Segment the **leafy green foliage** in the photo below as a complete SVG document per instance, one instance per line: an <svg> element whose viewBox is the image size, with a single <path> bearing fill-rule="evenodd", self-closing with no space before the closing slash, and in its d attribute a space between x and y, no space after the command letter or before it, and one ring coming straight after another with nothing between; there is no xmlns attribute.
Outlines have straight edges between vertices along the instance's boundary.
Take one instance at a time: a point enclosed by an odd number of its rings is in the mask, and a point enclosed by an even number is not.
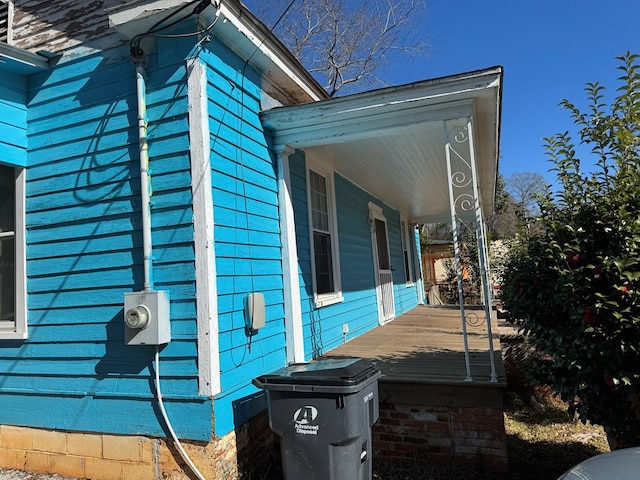
<svg viewBox="0 0 640 480"><path fill-rule="evenodd" d="M475 233L470 230L469 226L462 224L460 229L461 235L459 246L459 257L461 269L463 273L461 283L463 294L464 303L468 305L476 305L480 304L481 281L478 254L478 246ZM459 296L458 275L454 257L445 260L444 264L446 276L445 281L446 289L444 293L447 304L459 304Z"/></svg>
<svg viewBox="0 0 640 480"><path fill-rule="evenodd" d="M541 197L537 233L524 234L519 244L512 252L503 275L502 301L513 319L541 355L534 369L538 381L551 385L566 400L577 399L580 419L603 425L615 447L640 445L640 68L637 64L638 56L628 53L619 57L622 85L610 106L604 102L604 87L597 83L586 84L589 107L585 113L565 99L560 105L571 112L582 144L589 146L597 161L594 173L584 174L571 135L567 132L545 139L547 151L555 168L560 188Z"/></svg>

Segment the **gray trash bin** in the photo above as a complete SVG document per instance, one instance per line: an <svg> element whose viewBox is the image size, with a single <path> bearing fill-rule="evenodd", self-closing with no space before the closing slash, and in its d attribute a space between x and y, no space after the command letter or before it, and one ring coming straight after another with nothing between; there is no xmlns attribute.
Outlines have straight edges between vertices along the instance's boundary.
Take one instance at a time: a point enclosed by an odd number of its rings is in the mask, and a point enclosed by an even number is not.
<svg viewBox="0 0 640 480"><path fill-rule="evenodd" d="M266 390L271 428L281 437L282 459L285 480L371 480L372 474L371 428L379 417L378 380L381 375L379 369L370 362L360 358L335 357L304 364L294 364L270 374L261 376L253 380L254 385Z"/></svg>

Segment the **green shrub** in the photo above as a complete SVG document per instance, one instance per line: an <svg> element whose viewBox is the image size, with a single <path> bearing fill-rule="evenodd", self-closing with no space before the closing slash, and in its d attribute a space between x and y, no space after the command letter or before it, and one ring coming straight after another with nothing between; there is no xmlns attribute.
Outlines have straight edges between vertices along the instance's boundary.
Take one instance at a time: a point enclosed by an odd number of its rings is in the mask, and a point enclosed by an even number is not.
<svg viewBox="0 0 640 480"><path fill-rule="evenodd" d="M539 199L540 213L535 234L523 232L518 246L512 250L503 275L502 300L511 318L523 331L539 353L541 359L535 364L534 375L539 381L552 386L565 400L576 399L581 420L604 425L613 447L640 445L640 80L640 71L636 63L638 56L628 53L621 57L622 85L610 106L603 102L603 87L597 83L586 84L589 106L585 114L566 99L560 104L571 112L582 143L589 147L596 160L595 173L583 174L571 136L567 132L546 139L547 149L556 170L559 187L556 192L549 192Z"/></svg>

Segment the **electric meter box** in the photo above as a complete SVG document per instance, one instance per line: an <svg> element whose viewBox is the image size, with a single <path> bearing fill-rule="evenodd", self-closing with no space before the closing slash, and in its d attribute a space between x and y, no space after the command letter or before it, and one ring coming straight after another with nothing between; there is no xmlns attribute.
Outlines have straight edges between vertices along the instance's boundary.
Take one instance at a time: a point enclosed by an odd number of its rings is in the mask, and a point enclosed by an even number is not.
<svg viewBox="0 0 640 480"><path fill-rule="evenodd" d="M139 292L124 293L124 328L125 344L130 345L159 345L169 343L171 339L169 307L169 297L167 291L143 291Z"/></svg>

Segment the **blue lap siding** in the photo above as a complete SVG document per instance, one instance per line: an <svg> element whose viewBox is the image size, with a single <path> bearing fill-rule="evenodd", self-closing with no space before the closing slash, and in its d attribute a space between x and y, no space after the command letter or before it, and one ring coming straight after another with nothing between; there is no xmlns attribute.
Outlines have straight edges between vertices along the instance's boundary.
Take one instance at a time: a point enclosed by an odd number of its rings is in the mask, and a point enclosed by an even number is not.
<svg viewBox="0 0 640 480"><path fill-rule="evenodd" d="M27 126L26 91L26 80L23 76L13 73L3 71L0 86L0 162L17 166L25 166L27 159L26 149L27 145L27 137L26 130Z"/></svg>
<svg viewBox="0 0 640 480"><path fill-rule="evenodd" d="M52 71L30 76L28 88L7 93L6 87L21 84L3 80L2 109L19 109L22 129L12 136L11 148L23 148L22 164L28 161L26 193L27 256L29 338L23 342L0 341L1 396L0 423L50 428L129 434L165 435L153 391L153 347L124 345L123 327L123 293L144 289L135 70L125 49L116 49L61 62ZM201 440L228 433L265 408L264 395L250 384L252 378L285 365L284 304L276 167L258 116L261 98L260 77L224 45L215 40L197 52L206 69L210 141L218 315L220 376L222 392L213 401L216 423L212 426L212 400L198 396L196 284L186 59L192 55L192 41L158 42L158 54L147 58L147 114L152 197L153 276L154 289L169 291L172 341L161 349L160 374L168 412L178 436ZM266 325L250 338L245 331L244 301L252 291L265 294ZM12 104L22 99L21 109Z"/></svg>
<svg viewBox="0 0 640 480"><path fill-rule="evenodd" d="M300 272L299 276L303 323L305 358L312 359L369 330L378 326L378 314L375 284L375 272L369 216L369 201L382 207L387 223L391 261L393 268L394 293L396 316L415 307L418 303L415 285L408 287L405 280L404 264L400 232L400 214L360 188L356 184L336 173L334 177L341 283L344 301L333 305L317 308L314 303L306 183L306 164L304 154L300 151L290 157L290 169ZM344 337L343 324L348 324L349 333Z"/></svg>
<svg viewBox="0 0 640 480"><path fill-rule="evenodd" d="M48 71L15 78L8 74L0 78L0 161L26 166L26 221L28 338L23 341L0 340L0 424L107 433L167 436L154 394L154 346L125 346L123 327L123 294L144 288L140 176L135 69L125 47L65 56ZM150 164L153 288L169 292L172 341L160 349L160 372L167 411L178 437L205 441L232 431L266 407L263 393L250 384L252 379L286 365L285 308L277 164L259 117L263 96L261 75L216 38L194 48L194 38L157 40L157 52L147 58L146 94ZM305 358L312 359L379 325L369 214L370 201L381 207L387 220L397 316L417 305L416 286L406 286L399 213L340 175L334 174L343 302L317 309L313 296L304 152L289 158L299 266ZM198 349L197 296L197 279L206 272L197 271L194 237L194 207L192 176L192 156L196 150L189 103L200 99L188 97L187 61L200 61L206 73L206 111L208 116L215 272L218 340L219 350L212 359ZM249 336L246 328L245 301L250 293L263 293L266 307L265 326ZM220 379L221 391L213 399L199 396L199 368L209 359ZM343 324L349 324L349 334L343 337Z"/></svg>
<svg viewBox="0 0 640 480"><path fill-rule="evenodd" d="M261 93L259 77L224 46L213 40L199 56L206 66L209 127L211 134L211 160L215 227L214 232L218 297L218 326L220 334L220 364L222 392L214 399L215 435L224 435L265 407L264 395L249 383L252 378L284 366L286 361L284 322L284 303L276 165L270 153L259 117ZM257 292L264 294L266 309L266 324L252 337L246 336L244 303L248 293Z"/></svg>
<svg viewBox="0 0 640 480"><path fill-rule="evenodd" d="M60 63L51 71L30 76L28 93L28 160L26 192L27 272L29 338L23 342L0 341L0 403L0 423L64 429L129 434L165 435L164 428L158 416L152 381L154 346L125 346L123 331L123 293L143 289L141 213L136 108L135 70L124 50L113 50ZM156 57L150 57L148 67L147 94L152 194L153 274L156 288L170 291L172 341L161 350L160 374L168 413L180 437L206 440L211 436L211 401L198 396L194 259L185 59L159 65Z"/></svg>

